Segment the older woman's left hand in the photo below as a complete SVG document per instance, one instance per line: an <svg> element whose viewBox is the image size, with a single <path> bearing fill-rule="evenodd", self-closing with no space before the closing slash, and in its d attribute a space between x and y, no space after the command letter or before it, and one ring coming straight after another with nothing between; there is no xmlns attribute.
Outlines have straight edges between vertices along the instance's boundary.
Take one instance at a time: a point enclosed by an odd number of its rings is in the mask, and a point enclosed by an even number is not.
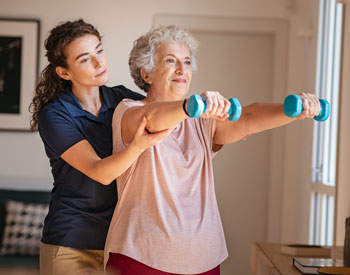
<svg viewBox="0 0 350 275"><path fill-rule="evenodd" d="M231 103L217 91L207 91L203 93L202 92L201 96L206 103L206 110L204 114L202 116L206 117L210 117L224 121L229 117L228 113Z"/></svg>
<svg viewBox="0 0 350 275"><path fill-rule="evenodd" d="M309 93L300 93L299 97L300 96L302 100L303 108L304 109L298 117L298 119L311 118L318 115L320 112L321 108L320 103L318 99L315 94Z"/></svg>

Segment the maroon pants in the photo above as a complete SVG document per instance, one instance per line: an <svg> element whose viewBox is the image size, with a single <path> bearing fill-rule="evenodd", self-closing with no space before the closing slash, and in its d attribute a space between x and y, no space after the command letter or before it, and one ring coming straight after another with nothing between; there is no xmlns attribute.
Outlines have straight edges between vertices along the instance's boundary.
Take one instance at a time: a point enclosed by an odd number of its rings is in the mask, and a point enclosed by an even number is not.
<svg viewBox="0 0 350 275"><path fill-rule="evenodd" d="M154 269L148 266L129 257L121 254L110 253L110 256L107 263L106 269L108 275L181 275L179 274L169 273ZM220 265L209 271L195 275L220 275Z"/></svg>

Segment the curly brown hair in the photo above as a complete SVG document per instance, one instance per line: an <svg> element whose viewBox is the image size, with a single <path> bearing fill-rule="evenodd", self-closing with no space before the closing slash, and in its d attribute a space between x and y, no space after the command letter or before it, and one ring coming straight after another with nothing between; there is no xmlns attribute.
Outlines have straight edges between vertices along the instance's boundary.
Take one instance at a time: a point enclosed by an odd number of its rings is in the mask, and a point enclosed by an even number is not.
<svg viewBox="0 0 350 275"><path fill-rule="evenodd" d="M59 66L67 68L65 49L67 45L77 38L90 34L96 36L101 42L101 37L97 29L92 25L85 22L81 19L74 21L68 21L60 24L53 28L45 42L46 56L49 63L45 69L41 72L32 102L29 107L29 111L33 114L30 123L30 127L31 131L38 131L38 119L39 113L45 106L59 97L59 96L67 86L71 86L71 82L63 79L56 74L56 67Z"/></svg>

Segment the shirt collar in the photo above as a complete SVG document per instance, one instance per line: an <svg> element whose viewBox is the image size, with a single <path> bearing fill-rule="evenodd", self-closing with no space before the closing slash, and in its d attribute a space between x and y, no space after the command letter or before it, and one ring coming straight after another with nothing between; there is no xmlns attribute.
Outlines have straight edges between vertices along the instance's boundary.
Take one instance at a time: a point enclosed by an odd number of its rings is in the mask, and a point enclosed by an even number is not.
<svg viewBox="0 0 350 275"><path fill-rule="evenodd" d="M116 105L116 101L114 97L113 98L112 93L108 87L104 86L100 86L100 92L102 95L103 101L103 105L101 109L101 112L103 107L110 109L115 109Z"/></svg>
<svg viewBox="0 0 350 275"><path fill-rule="evenodd" d="M85 114L83 109L79 102L73 93L70 87L65 87L67 88L63 91L58 100L67 110L71 116L75 117L80 116L84 116Z"/></svg>
<svg viewBox="0 0 350 275"><path fill-rule="evenodd" d="M88 115L88 111L87 113L82 107L80 103L72 91L70 87L67 87L62 93L58 99L64 106L67 110L71 116L75 117ZM101 113L111 108L115 108L111 99L108 95L108 91L106 87L105 86L101 86L99 90L102 95L102 106L100 112Z"/></svg>

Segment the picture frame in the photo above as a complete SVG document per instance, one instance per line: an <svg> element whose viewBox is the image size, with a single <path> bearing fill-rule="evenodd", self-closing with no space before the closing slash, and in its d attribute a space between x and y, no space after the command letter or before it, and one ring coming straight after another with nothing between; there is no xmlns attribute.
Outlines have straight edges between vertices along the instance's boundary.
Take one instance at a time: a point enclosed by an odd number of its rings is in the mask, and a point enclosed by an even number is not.
<svg viewBox="0 0 350 275"><path fill-rule="evenodd" d="M37 19L24 19L0 18L0 131L29 131L30 127L30 117L29 106L33 97L38 76L39 66L40 21Z"/></svg>

